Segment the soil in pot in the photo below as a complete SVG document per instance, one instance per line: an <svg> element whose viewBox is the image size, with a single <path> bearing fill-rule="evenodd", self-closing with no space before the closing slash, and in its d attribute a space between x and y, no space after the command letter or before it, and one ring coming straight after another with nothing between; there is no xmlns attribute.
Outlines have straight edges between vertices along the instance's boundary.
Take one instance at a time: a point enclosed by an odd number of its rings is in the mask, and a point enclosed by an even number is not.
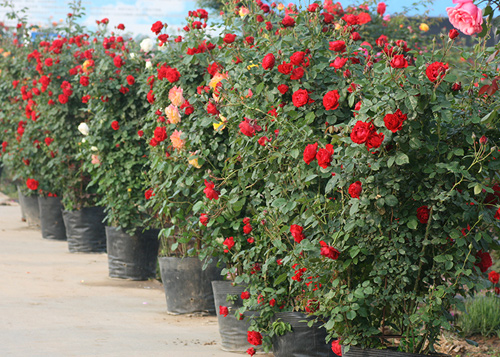
<svg viewBox="0 0 500 357"><path fill-rule="evenodd" d="M61 240L66 240L66 232L64 223L62 215L62 206L60 198L56 197L38 197L38 201L40 213L40 217L42 236L44 239Z"/></svg>
<svg viewBox="0 0 500 357"><path fill-rule="evenodd" d="M222 269L217 266L217 262L213 261L209 263L205 270L203 270L203 262L197 257L178 258L176 257L160 257L159 260L162 280L165 291L168 312L174 314L198 313L215 314L213 293L211 283L213 280L222 279L221 274Z"/></svg>
<svg viewBox="0 0 500 357"><path fill-rule="evenodd" d="M275 315L274 320L290 324L292 331L287 332L283 335L279 336L274 336L272 341L273 345L273 352L275 357L286 357L290 356L299 357L336 357L331 348L331 344L326 342L327 333L325 329L320 327L322 323L318 322L309 327L307 321L314 319L300 312L280 312Z"/></svg>
<svg viewBox="0 0 500 357"><path fill-rule="evenodd" d="M68 244L68 248L71 253L81 252L86 253L100 253L106 251L106 235L104 221L105 215L103 207L85 207L80 210L70 211L63 211L63 217L66 230Z"/></svg>
<svg viewBox="0 0 500 357"><path fill-rule="evenodd" d="M159 245L158 234L159 231L154 229L146 230L137 229L135 235L129 235L120 228L105 226L107 244L109 275L112 278L117 278L135 280L145 280L156 277L156 268Z"/></svg>
<svg viewBox="0 0 500 357"><path fill-rule="evenodd" d="M250 318L257 313L246 311L242 320L238 319L233 315L237 309L243 306L243 302L241 298L241 293L246 290L246 285L239 285L233 286L231 281L213 281L212 285L214 293L214 299L215 307L218 319L219 332L221 337L221 346L222 350L232 352L238 352L242 353L247 351L247 349L254 346L248 343L247 338L247 332L250 326ZM226 306L230 313L225 317L220 315L219 306ZM230 298L228 301L228 294Z"/></svg>

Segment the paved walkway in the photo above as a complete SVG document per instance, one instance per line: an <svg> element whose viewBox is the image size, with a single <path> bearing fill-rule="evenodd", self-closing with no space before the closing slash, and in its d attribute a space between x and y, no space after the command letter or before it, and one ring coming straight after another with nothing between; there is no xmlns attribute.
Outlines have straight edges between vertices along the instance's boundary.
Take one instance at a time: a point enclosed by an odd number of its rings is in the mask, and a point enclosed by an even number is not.
<svg viewBox="0 0 500 357"><path fill-rule="evenodd" d="M108 278L107 254L69 254L66 242L44 240L38 230L28 228L26 223L21 222L20 207L10 204L6 197L0 194L0 356L65 356L166 356L170 357L209 356L242 356L221 350L216 317L173 316L168 314L162 285L158 281L136 282Z"/></svg>

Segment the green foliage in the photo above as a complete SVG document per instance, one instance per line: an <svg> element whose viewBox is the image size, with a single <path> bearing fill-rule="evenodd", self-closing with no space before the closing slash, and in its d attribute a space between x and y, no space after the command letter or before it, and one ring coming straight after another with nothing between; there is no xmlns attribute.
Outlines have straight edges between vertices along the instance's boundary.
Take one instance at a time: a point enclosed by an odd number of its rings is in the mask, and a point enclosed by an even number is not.
<svg viewBox="0 0 500 357"><path fill-rule="evenodd" d="M498 336L500 333L500 300L497 296L491 295L479 296L468 298L465 302L465 311L459 314L457 320L457 325L463 334L468 337L479 334L483 336Z"/></svg>

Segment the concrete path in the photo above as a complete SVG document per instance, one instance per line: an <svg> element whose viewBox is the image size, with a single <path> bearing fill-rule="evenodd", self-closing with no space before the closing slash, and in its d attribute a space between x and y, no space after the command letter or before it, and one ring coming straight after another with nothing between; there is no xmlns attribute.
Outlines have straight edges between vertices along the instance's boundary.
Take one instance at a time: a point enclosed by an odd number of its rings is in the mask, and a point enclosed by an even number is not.
<svg viewBox="0 0 500 357"><path fill-rule="evenodd" d="M162 285L158 281L136 282L108 278L107 254L69 254L66 242L43 240L38 230L30 229L21 221L20 208L14 204L0 194L0 356L52 356L166 356L170 357L209 356L243 356L221 350L216 317L173 316L166 313L166 303Z"/></svg>

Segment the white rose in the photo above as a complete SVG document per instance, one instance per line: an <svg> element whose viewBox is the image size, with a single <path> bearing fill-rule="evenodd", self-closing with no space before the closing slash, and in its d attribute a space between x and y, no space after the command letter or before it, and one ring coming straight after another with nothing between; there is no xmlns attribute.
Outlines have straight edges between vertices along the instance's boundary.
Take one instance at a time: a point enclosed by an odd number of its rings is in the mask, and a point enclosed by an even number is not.
<svg viewBox="0 0 500 357"><path fill-rule="evenodd" d="M83 135L87 136L89 133L89 128L87 124L82 122L82 123L79 124L78 129Z"/></svg>
<svg viewBox="0 0 500 357"><path fill-rule="evenodd" d="M85 143L86 141L86 139L84 138L82 138L82 143Z"/></svg>
<svg viewBox="0 0 500 357"><path fill-rule="evenodd" d="M146 65L145 68L147 69L152 68L152 63L150 61L146 61Z"/></svg>
<svg viewBox="0 0 500 357"><path fill-rule="evenodd" d="M149 38L147 38L143 40L142 41L140 44L141 50L145 52L148 52L152 50L154 45L153 46L153 41Z"/></svg>
<svg viewBox="0 0 500 357"><path fill-rule="evenodd" d="M135 58L135 53L130 53L130 58L133 59Z"/></svg>
<svg viewBox="0 0 500 357"><path fill-rule="evenodd" d="M91 149L93 151L98 151L98 148L96 146L92 146Z"/></svg>

